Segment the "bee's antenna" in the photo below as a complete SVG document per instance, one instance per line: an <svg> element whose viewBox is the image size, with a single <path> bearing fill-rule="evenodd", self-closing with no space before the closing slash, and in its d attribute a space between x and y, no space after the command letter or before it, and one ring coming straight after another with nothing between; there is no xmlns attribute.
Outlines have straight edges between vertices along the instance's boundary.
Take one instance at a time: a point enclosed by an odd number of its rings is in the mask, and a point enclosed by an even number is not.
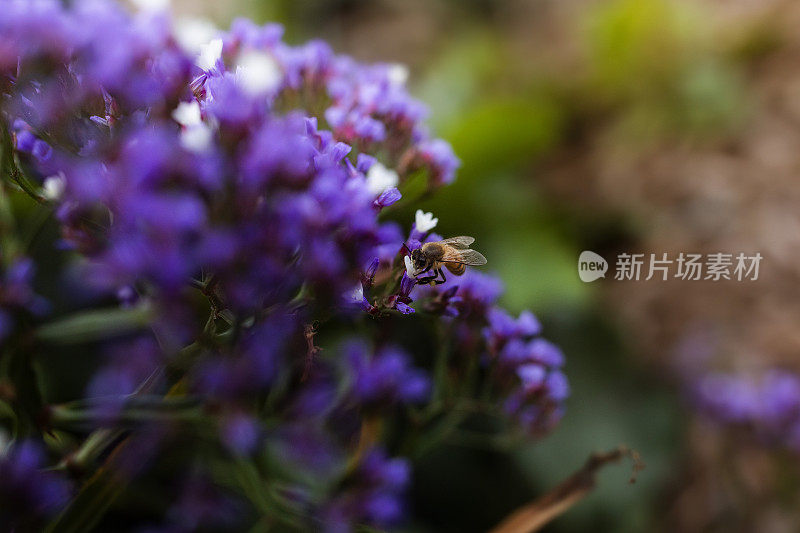
<svg viewBox="0 0 800 533"><path fill-rule="evenodd" d="M405 241L403 243L403 247L407 250L410 255L412 251L410 249L407 245Z"/></svg>

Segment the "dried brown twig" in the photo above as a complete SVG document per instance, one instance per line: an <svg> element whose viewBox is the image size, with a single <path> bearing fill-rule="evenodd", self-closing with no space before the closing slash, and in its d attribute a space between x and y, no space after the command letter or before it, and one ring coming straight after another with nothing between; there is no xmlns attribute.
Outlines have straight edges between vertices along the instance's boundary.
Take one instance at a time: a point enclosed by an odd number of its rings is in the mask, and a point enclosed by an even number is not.
<svg viewBox="0 0 800 533"><path fill-rule="evenodd" d="M633 463L633 470L629 482L634 483L638 472L645 467L637 451L621 446L611 451L592 454L581 468L545 495L518 509L504 519L499 525L492 529L490 533L530 533L536 531L569 509L592 491L596 484L595 475L603 466L620 461L623 457L629 457Z"/></svg>
<svg viewBox="0 0 800 533"><path fill-rule="evenodd" d="M303 373L300 381L305 381L308 377L315 357L322 349L316 346L315 343L314 338L317 332L318 324L315 320L315 322L304 326L304 335L307 345L307 354Z"/></svg>

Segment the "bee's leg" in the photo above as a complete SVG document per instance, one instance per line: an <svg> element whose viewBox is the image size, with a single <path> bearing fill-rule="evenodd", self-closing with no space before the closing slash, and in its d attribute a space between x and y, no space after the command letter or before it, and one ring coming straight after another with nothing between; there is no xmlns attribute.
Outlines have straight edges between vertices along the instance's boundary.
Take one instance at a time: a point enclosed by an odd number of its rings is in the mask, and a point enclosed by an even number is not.
<svg viewBox="0 0 800 533"><path fill-rule="evenodd" d="M446 280L444 274L441 269L436 269L435 274L431 277L426 280L431 286L436 285L443 284ZM440 275L443 279L437 279Z"/></svg>
<svg viewBox="0 0 800 533"><path fill-rule="evenodd" d="M424 269L417 274L419 276L420 274L429 273L429 275L422 277L417 277L417 283L422 284L428 283L435 279L437 275L435 271L431 276L430 273L430 265Z"/></svg>

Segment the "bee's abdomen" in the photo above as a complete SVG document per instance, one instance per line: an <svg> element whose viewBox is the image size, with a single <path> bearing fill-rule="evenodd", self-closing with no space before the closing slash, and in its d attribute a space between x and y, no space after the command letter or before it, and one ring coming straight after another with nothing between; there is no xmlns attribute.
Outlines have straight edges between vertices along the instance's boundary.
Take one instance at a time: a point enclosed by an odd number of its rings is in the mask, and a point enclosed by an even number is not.
<svg viewBox="0 0 800 533"><path fill-rule="evenodd" d="M462 263L446 263L446 266L449 271L455 275L459 276L463 274L466 269L466 265Z"/></svg>

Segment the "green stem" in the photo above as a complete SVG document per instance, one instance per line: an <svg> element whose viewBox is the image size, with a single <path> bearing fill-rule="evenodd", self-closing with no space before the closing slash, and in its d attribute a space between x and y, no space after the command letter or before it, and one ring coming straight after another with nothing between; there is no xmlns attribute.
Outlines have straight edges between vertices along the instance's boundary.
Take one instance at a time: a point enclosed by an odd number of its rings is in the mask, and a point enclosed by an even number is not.
<svg viewBox="0 0 800 533"><path fill-rule="evenodd" d="M468 414L462 411L452 411L446 415L442 419L432 430L423 435L423 436L412 452L414 457L418 459L428 453L434 448L443 442L451 433L455 431L466 418Z"/></svg>
<svg viewBox="0 0 800 533"><path fill-rule="evenodd" d="M277 521L294 529L299 525L295 519L284 511L279 504L272 496L266 482L262 478L255 464L251 461L238 457L234 461L235 479L244 494L255 506L261 515L260 527L267 529Z"/></svg>
<svg viewBox="0 0 800 533"><path fill-rule="evenodd" d="M121 430L109 428L105 428L94 431L89 435L81 446L75 453L61 461L58 466L58 469L75 468L80 471L86 468L92 463L115 441L122 435L123 431Z"/></svg>
<svg viewBox="0 0 800 533"><path fill-rule="evenodd" d="M23 244L23 249L28 250L31 248L43 231L53 213L51 209L43 207L40 207L36 216L35 220L31 223L31 227L27 230L25 235L22 240Z"/></svg>
<svg viewBox="0 0 800 533"><path fill-rule="evenodd" d="M0 126L0 135L2 135L2 154L0 157L0 172L7 175L11 180L32 198L38 202L43 204L47 202L36 190L35 186L29 181L21 171L17 162L10 133L6 126Z"/></svg>
<svg viewBox="0 0 800 533"><path fill-rule="evenodd" d="M71 429L85 427L111 426L115 427L137 425L148 423L169 422L198 422L204 419L202 408L196 407L182 409L166 408L162 409L124 408L119 412L110 414L106 409L87 409L83 410L66 408L62 406L56 406L51 408L49 421L53 427L61 429Z"/></svg>
<svg viewBox="0 0 800 533"><path fill-rule="evenodd" d="M170 412L193 408L199 406L199 399L190 397L165 397L158 395L120 395L118 396L105 396L81 399L53 406L54 409L74 411L101 409L105 406L117 404L122 405L126 409L134 409Z"/></svg>
<svg viewBox="0 0 800 533"><path fill-rule="evenodd" d="M438 329L439 346L435 356L434 369L434 390L433 397L434 401L441 401L448 397L447 369L450 350L449 338L443 330L443 326Z"/></svg>
<svg viewBox="0 0 800 533"><path fill-rule="evenodd" d="M0 258L6 266L9 265L19 256L21 249L15 235L15 222L9 199L4 184L0 183Z"/></svg>
<svg viewBox="0 0 800 533"><path fill-rule="evenodd" d="M506 452L512 450L523 442L525 438L518 435L499 435L487 434L473 431L455 430L447 437L446 443L471 448Z"/></svg>
<svg viewBox="0 0 800 533"><path fill-rule="evenodd" d="M137 330L146 327L152 317L153 311L150 305L146 302L135 307L127 309L114 308L112 309L94 310L76 314L44 325L38 328L36 335L39 341L49 344L75 344L104 339Z"/></svg>

